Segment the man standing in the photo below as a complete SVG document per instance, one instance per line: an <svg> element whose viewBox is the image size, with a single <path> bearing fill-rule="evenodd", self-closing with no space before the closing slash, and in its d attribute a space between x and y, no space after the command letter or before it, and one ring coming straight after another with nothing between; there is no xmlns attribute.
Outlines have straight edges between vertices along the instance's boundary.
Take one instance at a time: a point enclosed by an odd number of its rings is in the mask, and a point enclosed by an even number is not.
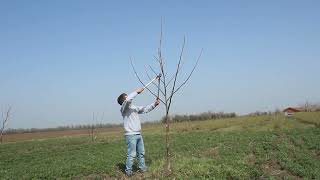
<svg viewBox="0 0 320 180"><path fill-rule="evenodd" d="M140 172L147 172L147 166L145 165L145 161L144 157L145 153L143 139L141 135L141 123L138 114L147 113L153 110L160 102L158 98L154 103L146 106L136 106L132 104L133 99L139 94L143 92L145 88L140 88L133 92L128 95L124 93L119 96L117 100L121 106L120 110L124 121L125 137L126 142L127 146L127 154L126 167L125 171L127 176L133 176L132 168L133 162L135 157L137 156L139 161L139 166Z"/></svg>

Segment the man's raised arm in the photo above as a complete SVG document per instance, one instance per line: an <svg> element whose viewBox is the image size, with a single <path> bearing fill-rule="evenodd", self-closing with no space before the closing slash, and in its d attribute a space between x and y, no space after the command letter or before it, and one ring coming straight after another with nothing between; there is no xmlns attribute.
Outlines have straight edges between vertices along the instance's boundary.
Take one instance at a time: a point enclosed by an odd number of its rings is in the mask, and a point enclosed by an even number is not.
<svg viewBox="0 0 320 180"><path fill-rule="evenodd" d="M125 109L127 109L131 104L133 99L139 94L144 91L144 88L138 88L138 89L128 95L126 99L123 103L121 110L122 113Z"/></svg>
<svg viewBox="0 0 320 180"><path fill-rule="evenodd" d="M136 107L138 108L138 113L141 114L147 113L151 111L157 106L159 105L160 101L159 99L155 99L157 100L153 103L149 105L145 106L140 106Z"/></svg>
<svg viewBox="0 0 320 180"><path fill-rule="evenodd" d="M125 101L132 101L136 96L144 91L144 88L138 88L138 89L128 95Z"/></svg>

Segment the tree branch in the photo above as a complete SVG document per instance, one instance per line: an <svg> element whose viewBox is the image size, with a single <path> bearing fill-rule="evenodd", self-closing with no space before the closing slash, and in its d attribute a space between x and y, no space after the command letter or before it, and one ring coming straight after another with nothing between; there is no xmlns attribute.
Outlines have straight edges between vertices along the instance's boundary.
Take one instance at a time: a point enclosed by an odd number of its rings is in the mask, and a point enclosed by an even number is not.
<svg viewBox="0 0 320 180"><path fill-rule="evenodd" d="M148 87L145 87L145 84L143 82L140 78L135 69L135 68L133 64L132 58L130 56L130 60L132 68L135 74L135 75L139 81L151 94L157 98L157 95L151 91ZM161 99L159 97L159 99L162 103L166 103Z"/></svg>
<svg viewBox="0 0 320 180"><path fill-rule="evenodd" d="M159 72L158 74L150 64L149 67L151 70L155 75L159 75ZM160 81L163 82L163 81L160 77Z"/></svg>
<svg viewBox="0 0 320 180"><path fill-rule="evenodd" d="M161 88L157 86L159 85L154 82L152 82L153 86L154 84L162 94L163 96L164 94L164 93L161 89ZM145 65L145 70L146 74L150 81L152 80L152 79L149 74ZM159 75L159 74L158 73L158 75ZM161 79L161 78L160 77L160 79Z"/></svg>
<svg viewBox="0 0 320 180"><path fill-rule="evenodd" d="M193 68L186 80L174 91L172 95L179 91L187 82L189 80L198 64L198 63L203 52L203 49L201 49L201 51L194 66L193 67Z"/></svg>
<svg viewBox="0 0 320 180"><path fill-rule="evenodd" d="M164 103L166 108L166 112L168 109L167 96L166 79L166 75L164 67L164 62L162 56L162 20L161 23L161 29L159 42L158 55L159 58L156 58L158 61L160 68L161 73L163 77L163 81L162 81L164 92L165 103Z"/></svg>
<svg viewBox="0 0 320 180"><path fill-rule="evenodd" d="M178 64L177 65L176 72L174 78L174 80L171 93L169 99L169 103L168 108L170 109L171 104L173 95L175 90L176 83L180 68L180 66L182 59L183 54L185 45L185 36L183 39L183 43L179 58Z"/></svg>
<svg viewBox="0 0 320 180"><path fill-rule="evenodd" d="M4 113L2 113L3 123L3 129L4 129L6 124L8 121L10 117L11 110L11 106L9 106L8 110Z"/></svg>

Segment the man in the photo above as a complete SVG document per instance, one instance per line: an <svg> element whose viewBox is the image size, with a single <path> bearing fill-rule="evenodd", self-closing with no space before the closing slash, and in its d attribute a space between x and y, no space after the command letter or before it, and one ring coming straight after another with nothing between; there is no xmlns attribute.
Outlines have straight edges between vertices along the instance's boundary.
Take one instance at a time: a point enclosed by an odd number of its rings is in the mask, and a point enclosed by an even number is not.
<svg viewBox="0 0 320 180"><path fill-rule="evenodd" d="M132 104L133 99L139 94L143 92L145 88L140 88L128 95L124 93L119 96L117 100L121 106L120 110L124 121L125 137L127 145L127 154L126 167L125 171L127 176L132 176L133 172L132 171L132 167L135 156L137 155L139 162L139 168L142 173L147 171L147 166L145 165L145 161L144 157L145 153L143 139L141 135L141 123L138 114L147 113L153 110L160 102L158 98L154 103L147 106L136 106Z"/></svg>

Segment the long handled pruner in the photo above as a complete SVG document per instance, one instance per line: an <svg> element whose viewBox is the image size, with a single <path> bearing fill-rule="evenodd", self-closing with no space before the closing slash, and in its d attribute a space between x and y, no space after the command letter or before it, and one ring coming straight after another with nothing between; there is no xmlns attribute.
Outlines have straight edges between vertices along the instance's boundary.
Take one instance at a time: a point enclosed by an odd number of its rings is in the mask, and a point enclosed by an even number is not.
<svg viewBox="0 0 320 180"><path fill-rule="evenodd" d="M161 73L157 76L158 82L158 89L157 96L157 100L159 100L160 87L160 83Z"/></svg>
<svg viewBox="0 0 320 180"><path fill-rule="evenodd" d="M147 88L150 84L153 83L154 81L158 79L159 82L161 77L161 74L157 75L154 79L151 80L151 81L146 84L145 84L145 86L143 87L144 89ZM160 83L158 83L158 91L159 91L159 85L160 85ZM159 94L159 93L158 93ZM159 95L158 95L159 96Z"/></svg>
<svg viewBox="0 0 320 180"><path fill-rule="evenodd" d="M157 97L157 101L159 99L160 89L160 79L162 75L161 76L161 72L160 74L156 76L156 77L146 84L145 85L143 88L144 88L144 89L148 87L146 86L148 86L156 80L158 80L158 86Z"/></svg>

